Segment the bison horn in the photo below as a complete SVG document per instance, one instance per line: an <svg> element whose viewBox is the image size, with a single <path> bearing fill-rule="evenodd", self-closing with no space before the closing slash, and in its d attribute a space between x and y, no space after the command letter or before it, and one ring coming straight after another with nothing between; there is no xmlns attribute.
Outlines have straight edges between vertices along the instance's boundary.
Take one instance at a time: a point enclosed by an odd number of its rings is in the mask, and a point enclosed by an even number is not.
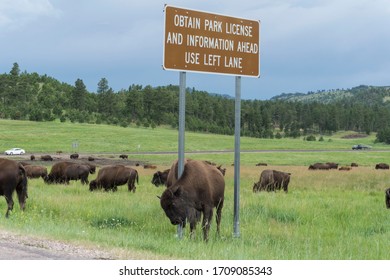
<svg viewBox="0 0 390 280"><path fill-rule="evenodd" d="M161 199L161 197L157 195L157 197L160 201Z"/></svg>

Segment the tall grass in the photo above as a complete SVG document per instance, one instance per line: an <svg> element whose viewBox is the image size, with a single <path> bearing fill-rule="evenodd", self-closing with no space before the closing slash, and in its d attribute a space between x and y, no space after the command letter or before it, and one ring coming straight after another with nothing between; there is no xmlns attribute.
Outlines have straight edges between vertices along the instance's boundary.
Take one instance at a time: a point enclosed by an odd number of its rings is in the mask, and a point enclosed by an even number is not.
<svg viewBox="0 0 390 280"><path fill-rule="evenodd" d="M153 171L138 168L141 180L136 193L129 193L123 185L117 193L89 192L88 187L78 182L72 182L69 186L61 185L45 185L41 179L33 179L29 181L29 197L25 213L16 208L8 220L4 218L5 208L5 200L0 201L1 227L23 233L96 245L109 248L117 248L130 252L135 251L148 258L211 259L388 259L390 255L388 249L390 233L390 218L384 204L384 190L389 173L385 171L378 171L371 168L361 167L345 173L336 170L330 171L308 171L306 167L282 166L279 170L287 170L292 173L292 178L289 193L252 193L252 185L263 168L253 167L243 167L240 190L240 238L233 237L233 168L228 166L226 182L225 205L223 211L221 237L216 236L214 220L212 226L209 243L202 242L201 228L197 229L195 239L189 239L187 228L183 240L176 239L176 227L171 225L160 206L157 195L161 195L164 188L156 188L150 182ZM158 166L162 169L169 166Z"/></svg>
<svg viewBox="0 0 390 280"><path fill-rule="evenodd" d="M389 259L390 217L384 202L384 191L389 185L390 171L375 170L373 164L379 161L388 161L388 151L377 151L378 145L372 151L356 152L349 151L352 141L336 138L331 141L312 144L326 146L325 151L265 152L245 152L241 153L240 180L240 238L233 237L234 170L231 164L234 159L232 153L191 154L187 151L187 157L212 160L227 167L225 201L222 214L221 235L217 238L213 219L209 243L204 243L199 225L194 239L188 238L188 227L182 240L176 238L176 227L171 225L160 206L157 196L163 192L163 187L157 188L150 182L154 171L137 167L141 179L135 193L129 193L124 185L116 193L90 192L87 186L73 181L68 185L45 185L42 179L29 179L29 195L25 212L20 212L17 203L9 219L5 219L6 202L0 197L0 228L44 237L121 250L131 259L137 251L137 258L190 259ZM72 139L79 139L83 152L101 154L123 152L127 142L130 146L142 141L151 151L176 150L177 132L172 130L135 128L114 128L105 126L53 123L38 124L26 122L11 122L1 120L0 147L20 146L34 152L50 152L70 146ZM264 168L276 169L292 173L289 193L252 193L252 187ZM233 137L187 133L187 150L208 150L227 149ZM306 143L301 140L264 140L244 138L242 147L245 151L253 148L273 150L273 141L280 141L285 148L296 149ZM345 164L356 161L361 165L348 172L335 170L325 171L309 171L306 165L317 161L334 161ZM176 158L176 154L134 154L130 157L156 163L159 171L169 167L172 160ZM348 148L341 152L335 152L339 141ZM268 162L267 167L256 167L256 162ZM91 139L90 147L84 150L84 143ZM45 141L37 134L46 132ZM90 181L97 175L90 175ZM139 137L135 142L131 137Z"/></svg>

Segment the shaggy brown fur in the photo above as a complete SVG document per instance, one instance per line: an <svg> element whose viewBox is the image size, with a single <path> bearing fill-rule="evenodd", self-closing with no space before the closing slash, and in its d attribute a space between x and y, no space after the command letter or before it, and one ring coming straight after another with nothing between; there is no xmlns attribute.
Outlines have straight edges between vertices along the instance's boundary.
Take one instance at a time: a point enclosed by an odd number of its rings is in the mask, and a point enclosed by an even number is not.
<svg viewBox="0 0 390 280"><path fill-rule="evenodd" d="M14 203L13 200L12 195L16 189L20 207L24 211L26 199L28 198L27 191L27 178L25 170L22 164L11 160L5 159L0 158L0 196L4 196L6 200L7 204L7 208L6 217L9 218L9 212L13 210Z"/></svg>
<svg viewBox="0 0 390 280"><path fill-rule="evenodd" d="M191 160L187 160L184 166L184 170L182 176L177 180L173 179L175 182L164 191L160 199L160 203L165 213L173 225L185 225L186 221L189 221L191 234L192 235L199 217L199 213L203 213L202 227L204 240L208 241L208 235L213 214L213 208L216 208L217 232L219 235L222 210L224 201L224 195L225 183L224 178L220 171L214 166L208 164L202 161ZM176 169L177 161L172 166L170 174Z"/></svg>

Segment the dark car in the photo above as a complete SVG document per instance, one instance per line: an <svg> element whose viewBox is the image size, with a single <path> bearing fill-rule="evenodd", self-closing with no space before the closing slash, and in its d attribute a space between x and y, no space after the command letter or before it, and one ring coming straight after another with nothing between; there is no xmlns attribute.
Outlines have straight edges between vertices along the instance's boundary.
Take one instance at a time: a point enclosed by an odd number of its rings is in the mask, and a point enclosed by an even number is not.
<svg viewBox="0 0 390 280"><path fill-rule="evenodd" d="M352 146L352 150L360 150L371 149L371 147L367 145L359 144L358 145L354 145Z"/></svg>

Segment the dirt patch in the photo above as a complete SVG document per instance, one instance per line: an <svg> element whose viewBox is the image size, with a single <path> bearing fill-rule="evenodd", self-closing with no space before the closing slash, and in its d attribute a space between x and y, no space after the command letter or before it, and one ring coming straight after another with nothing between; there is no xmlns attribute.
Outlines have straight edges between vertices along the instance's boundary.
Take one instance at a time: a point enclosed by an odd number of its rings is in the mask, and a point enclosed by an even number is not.
<svg viewBox="0 0 390 280"><path fill-rule="evenodd" d="M362 134L356 133L358 134L349 134L341 137L341 138L346 139L356 139L368 137L368 135L366 134Z"/></svg>
<svg viewBox="0 0 390 280"><path fill-rule="evenodd" d="M59 154L50 155L53 160L51 161L45 161L41 159L41 156L47 155L49 154L34 153L35 160L31 160L31 155L27 154L19 156L6 157L15 160L20 161L26 164L38 165L42 165L47 166L52 165L57 162L65 161L82 162L88 162L95 165L99 167L107 165L122 164L128 166L143 166L149 163L142 161L130 159L125 159L119 158L119 155L97 155L92 156L88 155L80 154L78 159L70 159L70 154L61 153Z"/></svg>

